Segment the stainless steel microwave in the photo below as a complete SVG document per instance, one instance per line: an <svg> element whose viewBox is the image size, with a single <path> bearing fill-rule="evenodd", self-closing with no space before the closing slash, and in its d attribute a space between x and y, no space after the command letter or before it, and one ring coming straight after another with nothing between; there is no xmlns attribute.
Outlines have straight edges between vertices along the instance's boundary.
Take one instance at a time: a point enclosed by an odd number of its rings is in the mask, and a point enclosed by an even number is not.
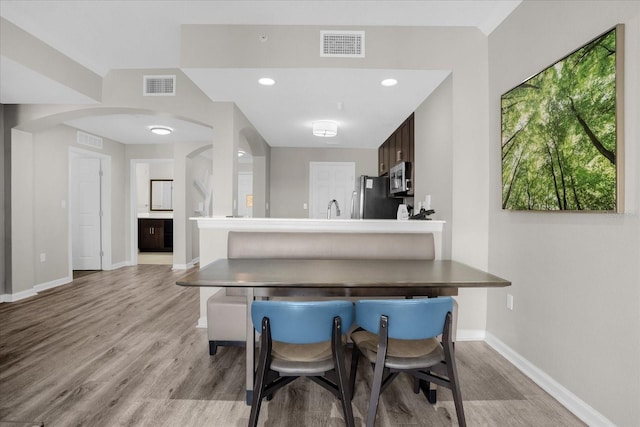
<svg viewBox="0 0 640 427"><path fill-rule="evenodd" d="M390 180L390 195L402 195L407 193L411 188L411 178L410 180L411 172L411 164L408 162L401 162L390 168L389 176Z"/></svg>

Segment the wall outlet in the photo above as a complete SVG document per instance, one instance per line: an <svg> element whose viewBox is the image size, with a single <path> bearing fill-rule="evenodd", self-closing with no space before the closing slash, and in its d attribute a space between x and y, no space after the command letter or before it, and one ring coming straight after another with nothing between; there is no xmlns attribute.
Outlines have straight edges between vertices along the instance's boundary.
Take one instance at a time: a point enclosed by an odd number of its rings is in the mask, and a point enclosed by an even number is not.
<svg viewBox="0 0 640 427"><path fill-rule="evenodd" d="M506 305L509 310L513 310L514 300L513 295L509 294L507 294L506 301Z"/></svg>
<svg viewBox="0 0 640 427"><path fill-rule="evenodd" d="M46 253L41 253L40 256L40 262L45 262L46 260Z"/></svg>
<svg viewBox="0 0 640 427"><path fill-rule="evenodd" d="M308 207L307 203L303 203L303 209L306 210L308 209Z"/></svg>

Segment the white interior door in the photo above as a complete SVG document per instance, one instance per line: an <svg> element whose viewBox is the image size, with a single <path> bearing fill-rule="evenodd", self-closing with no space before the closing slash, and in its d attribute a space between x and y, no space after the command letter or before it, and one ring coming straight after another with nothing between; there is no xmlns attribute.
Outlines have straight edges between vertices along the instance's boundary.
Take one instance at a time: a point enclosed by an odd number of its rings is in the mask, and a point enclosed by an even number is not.
<svg viewBox="0 0 640 427"><path fill-rule="evenodd" d="M72 194L70 199L72 224L72 270L102 270L101 213L101 160L96 158L71 157L71 184Z"/></svg>
<svg viewBox="0 0 640 427"><path fill-rule="evenodd" d="M309 218L327 218L328 203L335 198L340 208L340 215L337 215L335 206L331 206L331 218L350 218L350 202L355 183L355 163L351 162L310 162L309 214Z"/></svg>

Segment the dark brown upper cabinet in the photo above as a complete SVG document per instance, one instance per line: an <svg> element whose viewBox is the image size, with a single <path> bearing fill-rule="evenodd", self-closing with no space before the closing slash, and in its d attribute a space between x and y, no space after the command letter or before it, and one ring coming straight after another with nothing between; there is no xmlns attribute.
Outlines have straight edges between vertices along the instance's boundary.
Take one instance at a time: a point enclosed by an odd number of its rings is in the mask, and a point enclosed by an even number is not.
<svg viewBox="0 0 640 427"><path fill-rule="evenodd" d="M414 165L414 114L412 113L386 140L378 149L378 158L379 168L378 175L383 176L388 175L390 168L400 162L408 162L412 163L411 172L411 178L413 183L415 166ZM413 194L413 190L411 190L409 195Z"/></svg>

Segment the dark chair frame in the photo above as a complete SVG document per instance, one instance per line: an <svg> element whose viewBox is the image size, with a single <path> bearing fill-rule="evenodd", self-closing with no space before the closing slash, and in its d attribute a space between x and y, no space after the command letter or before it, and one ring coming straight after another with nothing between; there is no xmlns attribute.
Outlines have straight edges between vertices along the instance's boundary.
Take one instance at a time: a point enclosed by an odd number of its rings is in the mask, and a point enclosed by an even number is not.
<svg viewBox="0 0 640 427"><path fill-rule="evenodd" d="M452 312L446 314L441 343L443 347L445 359L438 364L417 369L405 369L389 368L385 366L388 341L388 326L389 318L383 314L380 318L378 347L376 357L376 362L372 366L374 370L371 393L367 416L366 427L374 427L380 394L402 371L414 376L414 392L418 393L421 388L430 403L435 403L435 390L430 390L430 382L451 389L459 426L465 427L466 424L455 359L455 347L451 339L452 331ZM354 342L352 355L350 377L350 390L354 391L357 368L359 357L363 354Z"/></svg>
<svg viewBox="0 0 640 427"><path fill-rule="evenodd" d="M342 342L342 328L340 316L336 316L333 320L331 341L332 349L332 356L334 363L334 369L327 372L320 376L301 373L297 376L292 375L282 376L276 371L271 370L272 352L272 343L270 322L268 317L262 318L261 330L259 363L257 367L251 411L249 421L249 426L256 426L263 398L270 400L275 392L301 376L306 376L335 395L341 402L345 420L347 426L355 427L351 403L351 391L346 372L343 343Z"/></svg>

